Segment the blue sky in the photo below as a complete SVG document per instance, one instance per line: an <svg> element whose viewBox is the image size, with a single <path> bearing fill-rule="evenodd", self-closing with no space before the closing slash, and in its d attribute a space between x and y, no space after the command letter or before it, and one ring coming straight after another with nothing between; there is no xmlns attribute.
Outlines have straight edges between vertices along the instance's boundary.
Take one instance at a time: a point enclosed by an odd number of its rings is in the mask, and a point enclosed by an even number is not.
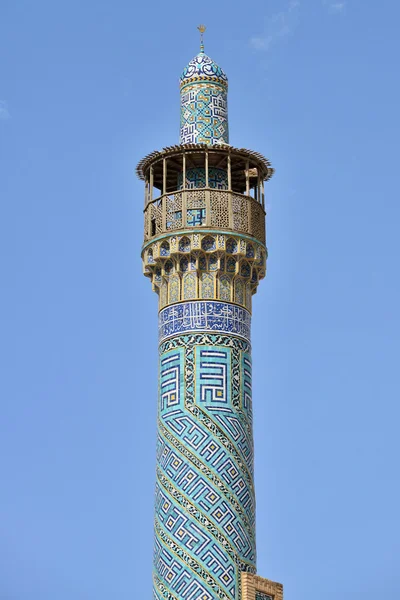
<svg viewBox="0 0 400 600"><path fill-rule="evenodd" d="M134 3L123 0L50 1L2 0L0 24L0 266L1 279L0 562L0 600L95 600L150 598L157 382L157 300L141 270L143 188L133 173L136 162L149 151L179 142L179 72L198 50L198 22L207 24L206 50L228 73L231 144L260 151L271 160L277 172L267 187L269 271L254 301L253 332L258 555L258 574L284 583L286 600L336 600L338 596L368 599L400 597L399 366L400 329L398 148L400 123L399 36L400 5L393 0L299 1L274 0Z"/></svg>

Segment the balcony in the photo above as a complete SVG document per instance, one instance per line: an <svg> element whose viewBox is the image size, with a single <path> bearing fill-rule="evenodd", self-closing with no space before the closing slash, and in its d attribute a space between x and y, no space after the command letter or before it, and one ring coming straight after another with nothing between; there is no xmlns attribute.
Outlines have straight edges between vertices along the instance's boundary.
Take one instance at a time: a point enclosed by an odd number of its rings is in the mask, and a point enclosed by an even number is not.
<svg viewBox="0 0 400 600"><path fill-rule="evenodd" d="M144 234L144 241L146 242L157 236L178 230L186 229L207 228L245 234L253 237L265 244L265 212L262 204L251 196L238 193L234 191L209 188L197 188L176 191L164 194L147 203L144 210L145 219Z"/></svg>

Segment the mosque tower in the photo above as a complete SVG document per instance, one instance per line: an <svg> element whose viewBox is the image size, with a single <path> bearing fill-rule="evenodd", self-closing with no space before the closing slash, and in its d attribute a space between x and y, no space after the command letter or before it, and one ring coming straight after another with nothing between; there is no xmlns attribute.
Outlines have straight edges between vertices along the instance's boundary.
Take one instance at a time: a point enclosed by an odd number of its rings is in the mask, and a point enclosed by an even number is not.
<svg viewBox="0 0 400 600"><path fill-rule="evenodd" d="M181 114L180 143L152 153L139 162L136 173L145 183L143 268L159 298L159 382L153 587L153 600L283 600L283 585L256 576L255 501L253 469L252 370L250 333L252 297L266 272L265 217L264 184L274 174L269 161L257 152L229 145L227 96L228 82L226 74L204 51L203 38L204 26L200 26L201 38L200 52L190 61L180 77Z"/></svg>

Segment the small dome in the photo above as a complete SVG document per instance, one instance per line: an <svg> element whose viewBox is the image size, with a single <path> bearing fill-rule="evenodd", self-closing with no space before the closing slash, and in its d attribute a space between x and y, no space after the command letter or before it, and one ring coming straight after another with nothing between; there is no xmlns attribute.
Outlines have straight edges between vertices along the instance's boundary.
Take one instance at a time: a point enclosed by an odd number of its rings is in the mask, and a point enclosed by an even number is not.
<svg viewBox="0 0 400 600"><path fill-rule="evenodd" d="M182 87L188 83L206 80L207 81L215 81L227 86L228 84L228 79L225 73L211 58L202 51L194 57L188 64L183 71L180 77L180 86Z"/></svg>

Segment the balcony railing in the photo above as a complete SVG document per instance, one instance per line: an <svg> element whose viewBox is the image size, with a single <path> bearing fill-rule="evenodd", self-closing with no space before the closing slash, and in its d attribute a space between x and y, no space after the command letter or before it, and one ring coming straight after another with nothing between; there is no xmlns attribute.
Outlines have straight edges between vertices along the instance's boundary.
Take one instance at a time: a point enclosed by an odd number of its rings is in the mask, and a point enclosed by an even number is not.
<svg viewBox="0 0 400 600"><path fill-rule="evenodd" d="M191 189L165 194L148 203L144 210L145 218L144 238L145 242L156 236L181 229L202 228L200 227L227 230L252 236L265 244L265 213L261 204L249 195L243 195L232 191L207 188Z"/></svg>

